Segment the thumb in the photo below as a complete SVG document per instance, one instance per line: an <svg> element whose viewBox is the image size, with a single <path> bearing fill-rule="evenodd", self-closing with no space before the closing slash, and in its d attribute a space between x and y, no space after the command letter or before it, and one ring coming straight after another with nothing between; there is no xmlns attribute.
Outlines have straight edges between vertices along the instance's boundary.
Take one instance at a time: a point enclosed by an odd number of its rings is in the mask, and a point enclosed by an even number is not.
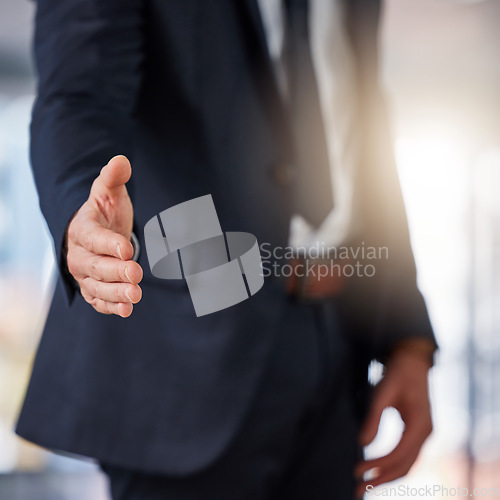
<svg viewBox="0 0 500 500"><path fill-rule="evenodd" d="M105 167L102 168L99 176L96 180L96 188L99 190L105 190L114 191L124 186L130 179L132 171L130 162L124 155L119 155L112 158Z"/></svg>
<svg viewBox="0 0 500 500"><path fill-rule="evenodd" d="M394 403L393 398L393 390L390 384L385 384L383 380L376 389L372 400L371 405L359 435L359 444L362 446L366 446L373 441L377 434L382 414L385 408L389 407Z"/></svg>

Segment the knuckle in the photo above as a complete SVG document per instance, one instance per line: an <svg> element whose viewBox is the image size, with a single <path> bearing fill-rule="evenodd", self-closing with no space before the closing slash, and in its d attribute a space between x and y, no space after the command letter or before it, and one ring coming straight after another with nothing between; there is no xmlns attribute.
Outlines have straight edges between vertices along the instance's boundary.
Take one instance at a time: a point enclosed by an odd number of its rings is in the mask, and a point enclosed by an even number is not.
<svg viewBox="0 0 500 500"><path fill-rule="evenodd" d="M75 276L76 270L76 260L73 253L74 252L68 251L66 258L66 262L68 270L73 276Z"/></svg>
<svg viewBox="0 0 500 500"><path fill-rule="evenodd" d="M67 235L68 241L75 241L76 239L77 233L75 225L76 225L76 220L74 219L70 224L68 227Z"/></svg>
<svg viewBox="0 0 500 500"><path fill-rule="evenodd" d="M109 303L102 300L99 300L99 312L101 312L103 314L108 314L106 315L112 314L112 311L110 309Z"/></svg>
<svg viewBox="0 0 500 500"><path fill-rule="evenodd" d="M88 231L86 234L85 239L85 244L88 250L92 252L94 251L94 238L93 233L92 231Z"/></svg>
<svg viewBox="0 0 500 500"><path fill-rule="evenodd" d="M121 303L116 303L112 304L112 310L113 314L115 314L119 316L121 316L123 315L121 311Z"/></svg>
<svg viewBox="0 0 500 500"><path fill-rule="evenodd" d="M91 260L89 272L91 276L96 277L97 273L97 265L95 261L93 260L92 262Z"/></svg>
<svg viewBox="0 0 500 500"><path fill-rule="evenodd" d="M106 242L107 253L112 256L116 256L116 250L118 245L118 241L111 235L107 235Z"/></svg>
<svg viewBox="0 0 500 500"><path fill-rule="evenodd" d="M100 311L100 307L101 307L99 299L95 298L97 297L92 297L89 302L89 304L93 307L98 311Z"/></svg>
<svg viewBox="0 0 500 500"><path fill-rule="evenodd" d="M86 295L92 297L93 295L92 290L89 289L89 285L88 278L84 278L78 281L78 284L79 282L81 292L84 297Z"/></svg>
<svg viewBox="0 0 500 500"><path fill-rule="evenodd" d="M86 290L83 286L84 285L80 285L80 292L85 301L91 305L92 305L92 302L93 298Z"/></svg>
<svg viewBox="0 0 500 500"><path fill-rule="evenodd" d="M125 266L120 264L119 263L116 267L115 272L116 270L116 276L118 281L126 282L128 281L126 277L125 268Z"/></svg>
<svg viewBox="0 0 500 500"><path fill-rule="evenodd" d="M98 263L96 259L94 259L91 261L90 268L90 272L91 276L100 281L101 279L101 273L99 268Z"/></svg>

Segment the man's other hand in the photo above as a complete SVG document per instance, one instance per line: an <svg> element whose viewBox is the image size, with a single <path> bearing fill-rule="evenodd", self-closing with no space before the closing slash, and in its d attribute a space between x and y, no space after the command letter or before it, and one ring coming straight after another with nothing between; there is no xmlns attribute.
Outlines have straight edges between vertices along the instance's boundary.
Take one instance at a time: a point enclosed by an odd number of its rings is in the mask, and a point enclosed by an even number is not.
<svg viewBox="0 0 500 500"><path fill-rule="evenodd" d="M360 444L365 447L374 439L377 433L382 413L385 408L392 407L398 410L405 425L404 431L400 441L394 450L387 455L374 459L362 461L355 469L355 475L360 481L357 492L358 497L362 496L368 485L375 486L392 481L405 475L414 463L424 442L432 431L432 424L428 388L428 371L431 365L429 357L413 351L400 349L393 354L388 361L386 374L376 388L370 409L360 434ZM373 470L372 479L364 481L363 476L368 470Z"/></svg>
<svg viewBox="0 0 500 500"><path fill-rule="evenodd" d="M131 260L133 256L133 247L130 240L133 223L133 207L126 186L131 176L131 164L125 156L116 156L104 167L93 183L89 197L72 219L68 227L66 244L68 249L66 255L68 270L79 285L82 296L96 311L106 314L114 314L124 317L130 316L133 310L133 305L140 301L143 292L138 284L142 279L143 271L139 264Z"/></svg>

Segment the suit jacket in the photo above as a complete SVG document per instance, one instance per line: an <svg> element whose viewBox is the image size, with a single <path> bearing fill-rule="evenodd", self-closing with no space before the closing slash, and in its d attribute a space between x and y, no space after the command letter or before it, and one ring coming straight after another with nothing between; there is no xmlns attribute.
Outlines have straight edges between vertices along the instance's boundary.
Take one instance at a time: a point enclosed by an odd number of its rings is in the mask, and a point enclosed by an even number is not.
<svg viewBox="0 0 500 500"><path fill-rule="evenodd" d="M62 266L62 242L69 219L87 199L92 181L113 155L127 154L134 168L129 188L134 206L135 230L144 248L142 229L150 217L175 204L211 193L224 231L241 230L255 234L259 242L283 247L287 244L293 176L275 175L294 167L288 123L273 74L256 0L106 0L38 0L34 46L39 82L31 127L31 158L42 210L54 239L56 254ZM45 447L96 457L106 462L148 471L184 474L208 466L226 449L241 424L263 373L277 328L297 328L289 319L290 304L281 286L270 279L251 300L197 319L184 281L160 281L151 275L144 251L138 259L144 270L143 298L129 319L101 315L93 310L63 277L58 281L16 432ZM380 5L376 0L346 1L346 20L358 76L355 107L358 120L352 135L360 155L356 182L357 208L364 223L361 241L389 246L390 260L381 263L373 280L352 280L342 299L346 324L358 349L362 381L369 358L383 356L395 340L407 336L433 337L424 303L416 287L414 265L377 74L376 37Z"/></svg>

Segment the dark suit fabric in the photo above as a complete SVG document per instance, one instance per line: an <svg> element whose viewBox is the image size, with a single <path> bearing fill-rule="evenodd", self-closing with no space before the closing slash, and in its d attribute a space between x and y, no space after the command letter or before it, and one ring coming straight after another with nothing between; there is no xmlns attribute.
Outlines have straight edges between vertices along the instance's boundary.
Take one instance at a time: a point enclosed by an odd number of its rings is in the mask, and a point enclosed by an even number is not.
<svg viewBox="0 0 500 500"><path fill-rule="evenodd" d="M81 297L66 278L59 279L34 365L33 373L17 429L18 434L45 447L91 456L109 464L154 474L183 475L195 473L215 463L234 441L252 407L257 389L265 380L273 350L282 331L297 335L310 313L287 300L283 287L270 279L252 299L213 314L196 318L185 282L154 279L149 270L142 233L146 221L164 209L197 196L212 194L223 230L252 232L260 243L287 246L291 184L276 181L270 173L275 165L293 164L287 120L272 71L256 0L106 0L38 0L34 46L39 79L38 94L33 112L31 157L42 210L55 241L56 254L61 261L63 236L70 218L87 198L92 181L113 155L128 154L134 170L129 188L134 207L134 225L143 250L138 260L144 269L143 298L129 319L99 315ZM359 78L354 105L359 120L351 138L360 150L356 200L364 226L359 240L390 246L390 260L380 265L376 279L352 283L340 301L363 380L370 357L383 357L394 341L405 336L433 337L423 299L418 291L402 201L392 158L381 95L377 85L375 41L378 18L377 1L347 2L346 21Z"/></svg>
<svg viewBox="0 0 500 500"><path fill-rule="evenodd" d="M347 500L354 498L354 485L353 468L361 453L356 439L362 417L350 373L356 363L356 355L341 324L337 305L329 301L312 306L307 305L291 308L290 313L300 328L280 331L270 356L265 375L257 388L254 400L237 436L221 457L207 468L191 475L176 477L167 474L159 475L146 474L107 464L101 466L107 475L113 500L159 499L194 500L202 498L213 498L219 500L321 500L332 498Z"/></svg>

